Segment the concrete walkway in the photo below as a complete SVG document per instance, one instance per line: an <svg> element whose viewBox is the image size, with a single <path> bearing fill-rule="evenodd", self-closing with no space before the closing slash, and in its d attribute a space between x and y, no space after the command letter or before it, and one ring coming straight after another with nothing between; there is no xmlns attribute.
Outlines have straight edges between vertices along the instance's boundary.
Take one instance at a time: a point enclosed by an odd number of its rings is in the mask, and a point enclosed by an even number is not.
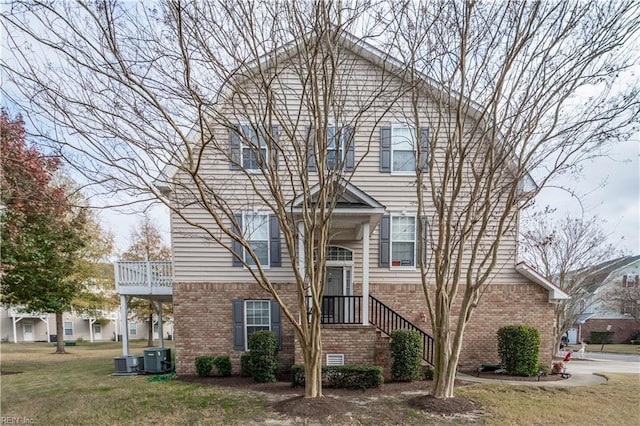
<svg viewBox="0 0 640 426"><path fill-rule="evenodd" d="M496 383L516 385L561 387L572 386L588 386L600 384L606 382L606 379L596 373L631 373L640 374L640 362L636 361L621 360L620 357L613 356L606 359L598 359L590 358L588 352L583 359L572 358L567 367L567 372L572 376L567 379L553 381L514 381L482 378L464 374L458 374L458 379L472 382L485 383Z"/></svg>

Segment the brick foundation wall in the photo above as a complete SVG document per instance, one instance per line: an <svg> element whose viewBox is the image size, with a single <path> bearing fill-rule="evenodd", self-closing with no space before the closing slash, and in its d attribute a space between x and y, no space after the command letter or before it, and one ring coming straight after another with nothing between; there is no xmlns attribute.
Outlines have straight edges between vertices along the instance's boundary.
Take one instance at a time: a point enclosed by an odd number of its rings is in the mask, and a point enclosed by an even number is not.
<svg viewBox="0 0 640 426"><path fill-rule="evenodd" d="M613 343L619 344L624 343L628 343L631 335L635 332L640 330L640 323L633 319L592 319L587 320L582 326L581 333L583 340L590 340L591 338L590 334L592 331L597 332L602 332L607 331L607 326L612 326L610 331L614 333L612 337Z"/></svg>
<svg viewBox="0 0 640 426"><path fill-rule="evenodd" d="M323 365L326 365L326 354L344 354L344 361L345 365L376 365L376 342L377 332L375 326L349 325L337 324L335 325L326 325L322 326L322 332L323 352L322 357L323 361ZM303 363L303 359L302 352L298 344L296 345L295 352L295 362L299 364Z"/></svg>
<svg viewBox="0 0 640 426"><path fill-rule="evenodd" d="M194 357L201 355L230 355L234 375L240 372L240 356L246 352L233 350L233 324L232 301L236 299L270 299L269 295L252 283L175 283L173 288L175 327L176 370L178 374L195 374ZM474 369L482 363L498 363L496 331L504 324L522 323L534 326L542 333L541 361L550 363L552 356L553 305L548 302L548 292L536 284L521 283L514 285L499 285L489 286L483 295L466 329L460 361L460 369ZM344 353L346 364L385 364L385 375L390 363L383 342L378 338L375 328L352 325L323 325L323 341L324 345L323 362L326 362L326 353ZM370 284L370 290L372 294L426 332L432 333L428 318L424 316L427 310L421 286L406 284ZM300 350L296 347L293 327L283 315L282 320L282 349L280 353L280 366L285 370L302 359ZM294 286L288 283L276 286L288 306L296 306ZM361 294L356 284L356 294Z"/></svg>
<svg viewBox="0 0 640 426"><path fill-rule="evenodd" d="M232 300L237 299L270 299L269 295L258 287L255 283L174 283L173 290L174 323L176 362L176 373L181 374L196 374L195 365L195 357L201 355L230 355L233 374L240 374L240 357L245 351L235 351L233 343L233 323ZM294 330L283 314L282 319L282 347L279 358L281 367L286 369L293 364ZM284 295L285 302L289 306L295 306L295 291L292 285L275 285L279 292Z"/></svg>
<svg viewBox="0 0 640 426"><path fill-rule="evenodd" d="M476 369L481 363L499 363L496 332L501 326L514 323L532 325L540 330L542 338L541 345L540 362L551 363L553 351L552 335L553 331L553 306L548 300L548 292L539 285L531 283L521 283L512 285L492 285L486 289L465 330L463 347L460 357L460 369ZM370 293L429 334L433 334L428 316L428 312L421 285L371 284ZM457 308L454 303L455 313Z"/></svg>

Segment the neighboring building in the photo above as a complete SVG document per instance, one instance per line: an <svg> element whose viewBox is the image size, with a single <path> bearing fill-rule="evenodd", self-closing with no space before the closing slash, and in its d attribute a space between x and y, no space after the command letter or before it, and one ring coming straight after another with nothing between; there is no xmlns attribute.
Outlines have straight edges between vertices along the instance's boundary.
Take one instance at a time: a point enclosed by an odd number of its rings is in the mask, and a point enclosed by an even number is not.
<svg viewBox="0 0 640 426"><path fill-rule="evenodd" d="M0 318L1 330L0 339L5 342L25 343L53 341L57 339L56 332L55 314L24 313L15 308L0 307ZM120 311L116 309L112 311L105 311L95 318L73 312L63 313L64 332L63 341L115 341L117 334L121 339ZM131 318L128 323L129 333L129 339L133 340L142 339L146 340L148 335L148 321L142 321ZM173 320L164 323L165 338L173 333ZM154 339L158 340L157 331L158 325L154 320Z"/></svg>
<svg viewBox="0 0 640 426"><path fill-rule="evenodd" d="M405 122L411 100L407 94L381 116L361 122L358 128L342 128L354 138L348 150L335 149L346 170L355 170L348 180L336 183L343 195L333 214L330 246L327 250L326 287L323 314L323 360L348 364L381 364L388 352L378 330L386 328L380 315L395 315L416 325L427 333L431 333L419 270L416 266L416 229L419 218L412 200L415 196L415 140L408 145L401 142L411 137L413 128ZM278 335L281 343L281 366L302 362L292 327L281 315L279 307L258 285L232 254L174 213L171 218L174 275L173 294L178 374L193 374L195 356L230 354L234 372L239 372L240 356L247 350L247 336L255 330L270 329ZM503 237L493 277L483 294L464 335L465 341L460 360L460 368L476 368L482 363L498 361L496 332L503 324L524 323L537 327L542 333L541 361L550 363L553 349L553 303L568 296L525 264L516 264L517 229ZM221 127L212 129L218 140L229 140L228 150L237 162L231 163L222 155L205 155L202 166L209 174L226 182L220 191L237 210L236 221L244 231L253 230L255 247L287 306L297 306L293 274L295 266L288 257L277 220L265 213L257 199L245 198L246 178L233 169L241 165L246 169L258 167L254 152L243 146L234 132ZM398 65L373 47L345 36L341 39L342 63L350 63L349 81L363 83L353 98L367 99L368 82L386 81L389 87L401 87L404 73ZM193 223L215 233L218 226L197 203L185 198L185 192L170 195L185 205L183 213ZM273 90L300 90L296 74L283 67L274 78ZM302 199L286 200L293 215L299 214ZM234 96L227 96L219 111L233 111ZM172 178L180 182L184 177L177 167ZM227 237L224 244L233 248L232 239ZM301 129L300 145L307 144ZM312 181L310 193L313 198L315 189ZM270 63L282 63L270 56ZM426 96L424 112L429 109Z"/></svg>
<svg viewBox="0 0 640 426"><path fill-rule="evenodd" d="M608 261L588 268L592 270L582 286L583 292L582 305L584 309L580 316L574 329L569 331L569 343L578 343L582 340L590 340L591 332L612 332L612 339L614 343L627 343L634 333L640 333L640 314L637 300L623 300L619 298L620 294L625 291L640 287L640 255L635 256L627 256Z"/></svg>

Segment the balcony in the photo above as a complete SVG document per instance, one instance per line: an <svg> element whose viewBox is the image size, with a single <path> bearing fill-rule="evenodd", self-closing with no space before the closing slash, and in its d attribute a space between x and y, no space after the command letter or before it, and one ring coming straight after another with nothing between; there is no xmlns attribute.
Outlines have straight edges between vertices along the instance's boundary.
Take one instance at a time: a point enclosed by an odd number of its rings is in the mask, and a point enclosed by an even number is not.
<svg viewBox="0 0 640 426"><path fill-rule="evenodd" d="M173 270L171 261L116 261L114 265L115 271L115 278L116 292L120 295L125 295L145 298L145 296L167 301L171 300L172 296Z"/></svg>

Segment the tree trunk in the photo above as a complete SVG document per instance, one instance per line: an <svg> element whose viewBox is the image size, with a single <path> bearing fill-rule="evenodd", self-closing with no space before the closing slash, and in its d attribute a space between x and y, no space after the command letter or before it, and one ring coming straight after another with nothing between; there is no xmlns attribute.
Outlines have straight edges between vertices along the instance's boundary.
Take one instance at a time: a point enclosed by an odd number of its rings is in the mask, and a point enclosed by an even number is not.
<svg viewBox="0 0 640 426"><path fill-rule="evenodd" d="M153 347L153 314L152 312L149 316L148 323L149 321L148 334L148 338L147 347Z"/></svg>
<svg viewBox="0 0 640 426"><path fill-rule="evenodd" d="M63 313L61 312L55 312L56 329L57 339L55 354L66 354L64 343L64 334Z"/></svg>
<svg viewBox="0 0 640 426"><path fill-rule="evenodd" d="M305 373L305 398L318 398L323 397L322 390L322 345L319 327L319 325L313 326L311 327L319 329L314 333L309 333L308 340L308 344L302 344L301 346L303 354Z"/></svg>

